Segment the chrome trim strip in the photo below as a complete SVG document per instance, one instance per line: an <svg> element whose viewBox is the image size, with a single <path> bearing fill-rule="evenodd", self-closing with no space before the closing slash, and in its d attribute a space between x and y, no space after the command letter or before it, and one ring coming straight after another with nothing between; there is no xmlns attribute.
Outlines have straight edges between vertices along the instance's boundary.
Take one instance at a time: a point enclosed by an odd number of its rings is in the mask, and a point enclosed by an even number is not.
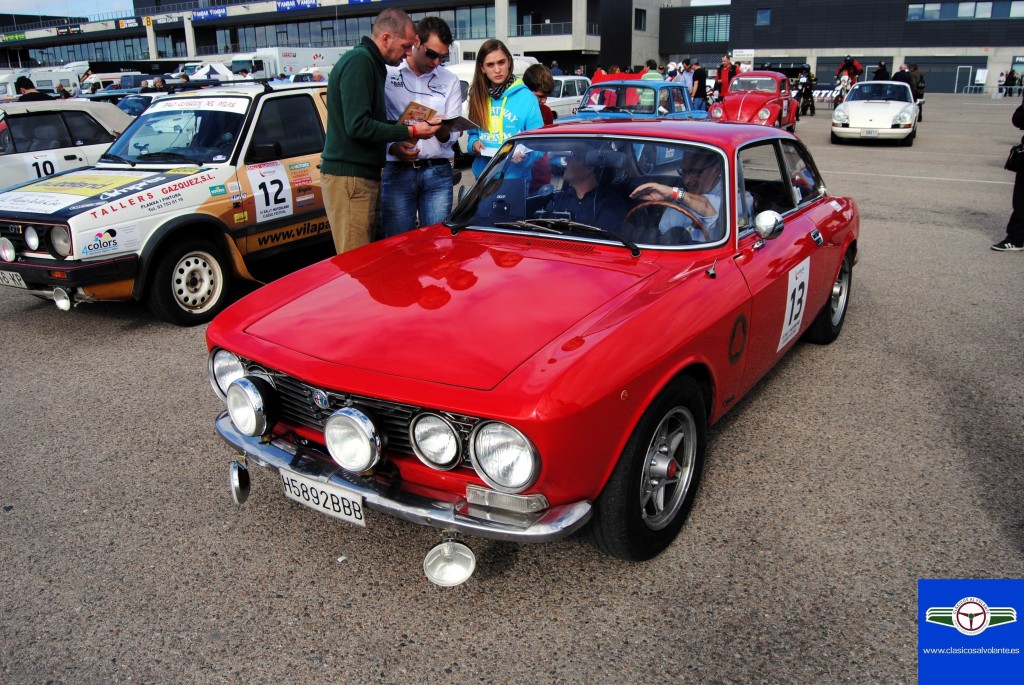
<svg viewBox="0 0 1024 685"><path fill-rule="evenodd" d="M283 468L338 486L362 497L367 507L413 523L485 538L517 542L548 542L566 537L586 524L592 514L592 504L586 500L551 508L536 516L519 516L509 512L481 511L476 515L467 515L461 512L476 512L477 507L469 507L465 501L451 502L434 500L387 487L317 460L308 459L297 464L297 448L281 439L262 444L260 437L250 437L236 431L226 410L216 419L216 430L224 440L254 464L279 471ZM481 516L495 517L489 521Z"/></svg>

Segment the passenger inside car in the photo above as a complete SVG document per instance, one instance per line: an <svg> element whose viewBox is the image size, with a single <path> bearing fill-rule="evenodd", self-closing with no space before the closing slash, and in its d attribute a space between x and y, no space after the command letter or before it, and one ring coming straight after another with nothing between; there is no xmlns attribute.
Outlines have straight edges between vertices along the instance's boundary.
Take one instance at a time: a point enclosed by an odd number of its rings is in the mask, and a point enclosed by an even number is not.
<svg viewBox="0 0 1024 685"><path fill-rule="evenodd" d="M624 161L623 153L607 149L595 149L585 146L580 146L573 149L566 157L562 188L551 197L540 217L566 218L570 220L615 231L622 223L627 211L626 200L608 187L617 171L622 169Z"/></svg>
<svg viewBox="0 0 1024 685"><path fill-rule="evenodd" d="M658 231L663 237L659 244L684 244L692 242L716 242L725 235L724 222L719 220L722 207L724 178L721 157L710 150L692 149L686 152L679 170L681 185L674 187L656 182L643 183L632 192L630 197L645 202L671 203L679 208L666 207L658 224ZM675 241L666 243L664 238L673 235L679 236Z"/></svg>

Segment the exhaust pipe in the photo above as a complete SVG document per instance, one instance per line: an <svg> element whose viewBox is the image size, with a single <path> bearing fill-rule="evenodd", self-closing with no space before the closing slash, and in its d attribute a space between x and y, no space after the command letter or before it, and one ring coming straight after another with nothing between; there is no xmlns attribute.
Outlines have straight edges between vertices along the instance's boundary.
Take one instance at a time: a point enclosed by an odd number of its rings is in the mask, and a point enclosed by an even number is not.
<svg viewBox="0 0 1024 685"><path fill-rule="evenodd" d="M53 290L52 297L57 307L62 311L70 311L73 304L73 297L68 291L61 287L58 287Z"/></svg>

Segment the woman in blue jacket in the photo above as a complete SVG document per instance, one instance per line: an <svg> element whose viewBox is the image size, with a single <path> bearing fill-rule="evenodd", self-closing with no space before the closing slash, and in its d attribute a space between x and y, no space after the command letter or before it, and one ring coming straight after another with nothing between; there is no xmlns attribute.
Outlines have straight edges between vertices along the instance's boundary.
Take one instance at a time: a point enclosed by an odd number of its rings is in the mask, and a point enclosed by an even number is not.
<svg viewBox="0 0 1024 685"><path fill-rule="evenodd" d="M543 121L537 97L513 73L513 58L507 47L499 40L491 39L483 44L477 54L475 74L469 92L469 118L481 126L469 131L467 143L470 151L477 156L472 165L473 173L479 177L491 158L506 139L519 132L543 126ZM526 154L518 154L511 159L515 166L506 173L506 177L527 176L531 173Z"/></svg>

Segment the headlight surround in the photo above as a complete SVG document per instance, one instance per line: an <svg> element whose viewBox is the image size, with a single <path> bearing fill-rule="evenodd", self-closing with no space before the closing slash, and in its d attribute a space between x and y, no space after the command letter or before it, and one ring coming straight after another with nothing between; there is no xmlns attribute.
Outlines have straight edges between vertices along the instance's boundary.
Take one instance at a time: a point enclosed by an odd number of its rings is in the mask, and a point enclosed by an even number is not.
<svg viewBox="0 0 1024 685"><path fill-rule="evenodd" d="M834 110L832 118L835 122L842 124L849 124L849 116L844 108L841 107Z"/></svg>
<svg viewBox="0 0 1024 685"><path fill-rule="evenodd" d="M342 468L355 473L364 473L372 469L381 459L382 445L380 436L371 420L359 410L349 407L339 410L330 416L324 426L325 443L331 456Z"/></svg>
<svg viewBox="0 0 1024 685"><path fill-rule="evenodd" d="M41 242L38 230L33 226L28 226L24 232L24 239L29 250L36 251L39 249Z"/></svg>
<svg viewBox="0 0 1024 685"><path fill-rule="evenodd" d="M16 258L16 250L12 241L7 238L0 238L0 260L7 262L14 262Z"/></svg>
<svg viewBox="0 0 1024 685"><path fill-rule="evenodd" d="M274 423L275 390L267 379L251 376L246 376L230 382L226 394L226 404L232 422L241 433L253 437L265 434Z"/></svg>
<svg viewBox="0 0 1024 685"><path fill-rule="evenodd" d="M721 119L724 115L724 109L719 105L715 105L710 109L710 114L711 118L716 119Z"/></svg>
<svg viewBox="0 0 1024 685"><path fill-rule="evenodd" d="M48 233L48 242L51 253L55 256L61 258L66 258L72 253L72 244L70 232L68 228L64 226L53 226Z"/></svg>
<svg viewBox="0 0 1024 685"><path fill-rule="evenodd" d="M771 114L768 108L761 108L757 114L758 118L762 121L767 121Z"/></svg>
<svg viewBox="0 0 1024 685"><path fill-rule="evenodd" d="M431 413L423 413L414 418L409 427L410 440L416 456L429 467L442 470L450 470L461 462L462 448L458 433L452 424L440 415Z"/></svg>
<svg viewBox="0 0 1024 685"><path fill-rule="evenodd" d="M499 492L516 493L523 491L534 483L539 472L540 464L539 456L530 440L510 425L493 421L489 421L478 425L473 432L470 442L472 463L477 472L486 483Z"/></svg>
<svg viewBox="0 0 1024 685"><path fill-rule="evenodd" d="M208 374L211 385L216 395L222 400L226 400L227 390L231 383L245 375L245 369L237 356L225 349L216 349L208 358Z"/></svg>

